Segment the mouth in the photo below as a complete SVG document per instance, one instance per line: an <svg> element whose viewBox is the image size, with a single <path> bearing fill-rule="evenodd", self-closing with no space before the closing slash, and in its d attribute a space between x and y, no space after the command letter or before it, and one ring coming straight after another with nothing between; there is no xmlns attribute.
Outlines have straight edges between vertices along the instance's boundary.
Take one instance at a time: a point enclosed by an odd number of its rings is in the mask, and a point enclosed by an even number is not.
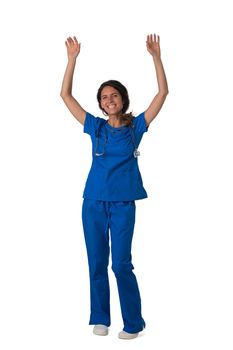
<svg viewBox="0 0 233 350"><path fill-rule="evenodd" d="M116 105L114 104L109 104L107 107L110 109L112 109L116 107Z"/></svg>

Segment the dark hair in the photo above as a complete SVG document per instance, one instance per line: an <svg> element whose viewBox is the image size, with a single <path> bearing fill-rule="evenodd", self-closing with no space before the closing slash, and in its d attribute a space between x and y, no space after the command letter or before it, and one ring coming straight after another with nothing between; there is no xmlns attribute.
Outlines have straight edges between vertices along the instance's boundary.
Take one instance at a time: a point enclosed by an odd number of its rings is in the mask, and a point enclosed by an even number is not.
<svg viewBox="0 0 233 350"><path fill-rule="evenodd" d="M120 94L122 98L123 104L122 113L120 116L121 120L128 125L131 123L133 116L132 112L128 113L126 113L127 110L129 106L130 102L127 89L126 88L123 84L116 80L110 80L101 84L101 85L98 90L97 95L97 99L99 104L99 108L102 110L105 115L107 115L107 114L103 108L101 106L101 93L104 87L109 86L110 86L116 89Z"/></svg>

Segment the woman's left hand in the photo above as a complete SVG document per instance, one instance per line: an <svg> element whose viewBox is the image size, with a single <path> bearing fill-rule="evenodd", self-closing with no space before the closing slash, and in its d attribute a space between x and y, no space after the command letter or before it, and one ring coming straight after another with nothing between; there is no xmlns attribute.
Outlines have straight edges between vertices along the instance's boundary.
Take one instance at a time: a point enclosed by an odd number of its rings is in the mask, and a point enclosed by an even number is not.
<svg viewBox="0 0 233 350"><path fill-rule="evenodd" d="M158 34L156 39L156 34L149 34L151 35L147 35L147 39L146 44L148 52L154 57L156 58L160 58L161 54L160 49L160 38Z"/></svg>

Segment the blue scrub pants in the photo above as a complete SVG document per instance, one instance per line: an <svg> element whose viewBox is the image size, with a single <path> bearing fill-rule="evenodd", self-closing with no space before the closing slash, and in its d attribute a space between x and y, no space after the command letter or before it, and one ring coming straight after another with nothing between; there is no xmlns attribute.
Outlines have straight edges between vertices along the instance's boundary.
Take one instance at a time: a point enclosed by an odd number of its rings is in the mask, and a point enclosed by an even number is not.
<svg viewBox="0 0 233 350"><path fill-rule="evenodd" d="M140 331L145 327L145 323L141 315L141 302L140 295L136 278L132 270L134 268L131 261L131 248L135 219L135 201L125 202L117 202L99 201L84 199L82 211L83 226L88 258L90 282L91 312L89 324L103 324L110 327L110 297L108 273L109 254L110 250L109 245L109 232L110 230L111 241L112 269L116 277L124 327L123 330L129 333L135 333Z"/></svg>

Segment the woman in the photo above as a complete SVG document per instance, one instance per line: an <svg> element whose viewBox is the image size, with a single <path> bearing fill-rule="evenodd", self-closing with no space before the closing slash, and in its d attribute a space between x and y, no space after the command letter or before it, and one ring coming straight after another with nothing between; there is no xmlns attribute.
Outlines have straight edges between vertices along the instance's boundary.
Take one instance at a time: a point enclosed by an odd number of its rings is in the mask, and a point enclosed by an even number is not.
<svg viewBox="0 0 233 350"><path fill-rule="evenodd" d="M110 80L102 84L99 89L97 95L99 106L107 119L96 117L85 111L72 94L72 81L77 58L80 52L81 45L75 37L69 37L66 42L68 61L62 85L61 96L69 110L80 123L84 125L84 132L91 135L93 159L91 168L85 186L83 197L82 219L89 266L91 306L90 324L95 325L93 331L95 335L107 335L110 324L110 298L108 274L109 250L109 230L111 239L112 269L116 277L124 326L123 330L117 335L122 339L134 339L145 326L141 313L141 302L139 290L136 278L132 270L131 248L135 219L135 200L146 198L147 194L144 188L137 160L139 154L138 147L144 133L159 112L168 94L168 88L166 78L161 59L160 46L160 37L155 35L147 35L146 46L154 61L158 87L158 92L145 112L135 117L130 113L126 113L129 106L129 99L127 89L119 82L115 80Z"/></svg>

